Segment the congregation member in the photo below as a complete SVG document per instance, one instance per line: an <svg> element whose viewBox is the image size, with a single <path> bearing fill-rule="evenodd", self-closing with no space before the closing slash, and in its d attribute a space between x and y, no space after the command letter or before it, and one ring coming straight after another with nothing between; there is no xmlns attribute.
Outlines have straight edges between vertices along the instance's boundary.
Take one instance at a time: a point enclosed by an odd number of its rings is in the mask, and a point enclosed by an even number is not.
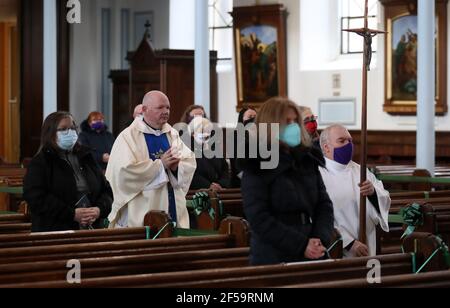
<svg viewBox="0 0 450 308"><path fill-rule="evenodd" d="M216 143L212 144L210 139L213 132L213 124L208 119L202 118L195 118L190 123L189 127L194 145L193 149L198 148L202 150L197 154L196 152L196 159L197 167L190 188L192 190L207 189L211 189L215 191L219 191L230 187L230 177L229 166L226 160L222 157L212 157L205 155L205 151L209 150L214 151L216 147L221 147L221 145Z"/></svg>
<svg viewBox="0 0 450 308"><path fill-rule="evenodd" d="M317 116L314 115L310 107L299 106L302 117L304 122L304 125L307 131L310 136L312 141L315 148L320 150L320 135L318 131L318 127Z"/></svg>
<svg viewBox="0 0 450 308"><path fill-rule="evenodd" d="M85 146L91 148L93 154L95 159L101 168L105 171L108 163L112 147L114 143L114 138L111 132L108 131L108 127L105 123L105 119L103 114L99 112L93 112L89 114L88 119L81 123L81 132L79 138L79 142Z"/></svg>
<svg viewBox="0 0 450 308"><path fill-rule="evenodd" d="M32 232L42 232L76 230L90 228L102 227L102 220L108 216L111 210L112 200L112 191L102 172L88 148L78 143L78 135L76 125L71 114L64 112L57 112L49 115L45 120L42 127L40 149L29 165L24 181L24 198L31 209Z"/></svg>
<svg viewBox="0 0 450 308"><path fill-rule="evenodd" d="M320 166L325 166L325 161L320 152L311 147L311 142L296 104L286 98L272 98L264 104L258 114L256 121L257 128L262 123L280 125L280 132L275 142L279 143L279 152L271 155L279 154L279 164L275 169L265 170L261 168L261 159L249 159L243 164L244 172L242 182L242 191L245 215L250 224L252 233L250 259L252 265L263 265L324 259L327 255L327 248L330 243L334 227L333 207L319 171Z"/></svg>
<svg viewBox="0 0 450 308"><path fill-rule="evenodd" d="M351 135L346 128L341 125L334 125L327 128L322 132L320 140L323 153L325 155L326 165L320 169L325 184L330 197L333 203L335 218L335 226L340 232L343 238L344 248L344 255L347 257L358 257L375 256L377 251L376 242L376 229L378 225L386 232L389 232L389 228L388 221L391 202L390 196L388 191L384 189L383 183L376 178L374 174L367 170L367 182L360 183L361 166L352 161L354 147ZM367 218L366 222L367 234L367 245L359 241L360 211L360 195L367 197Z"/></svg>

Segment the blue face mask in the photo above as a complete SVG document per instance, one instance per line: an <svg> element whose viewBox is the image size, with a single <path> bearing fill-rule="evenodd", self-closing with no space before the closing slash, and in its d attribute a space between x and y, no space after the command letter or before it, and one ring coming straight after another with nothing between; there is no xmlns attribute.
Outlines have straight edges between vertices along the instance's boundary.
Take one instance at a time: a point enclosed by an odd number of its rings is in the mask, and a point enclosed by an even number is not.
<svg viewBox="0 0 450 308"><path fill-rule="evenodd" d="M284 128L280 134L280 141L286 143L289 147L293 148L298 146L301 145L301 128L298 123L293 123L288 125Z"/></svg>
<svg viewBox="0 0 450 308"><path fill-rule="evenodd" d="M59 148L65 151L69 151L72 150L78 140L78 135L76 131L72 129L70 129L70 130L62 132L57 132L57 144Z"/></svg>

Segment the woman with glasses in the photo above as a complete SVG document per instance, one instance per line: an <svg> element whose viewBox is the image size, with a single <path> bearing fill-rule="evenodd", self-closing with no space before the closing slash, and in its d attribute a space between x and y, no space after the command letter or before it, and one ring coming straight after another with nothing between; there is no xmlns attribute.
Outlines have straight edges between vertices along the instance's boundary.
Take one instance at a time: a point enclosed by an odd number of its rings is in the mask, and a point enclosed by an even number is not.
<svg viewBox="0 0 450 308"><path fill-rule="evenodd" d="M109 185L89 149L79 144L76 125L71 114L64 112L57 112L48 116L45 120L42 128L40 149L31 162L24 180L24 198L30 207L32 223L32 232L43 232L88 229L100 226L102 219L106 218L111 210L112 200L112 192Z"/></svg>
<svg viewBox="0 0 450 308"><path fill-rule="evenodd" d="M320 142L320 135L318 131L318 125L317 121L318 117L313 115L312 111L309 107L305 107L301 106L299 108L301 115L303 119L305 128L311 138L313 147L318 150L321 151Z"/></svg>

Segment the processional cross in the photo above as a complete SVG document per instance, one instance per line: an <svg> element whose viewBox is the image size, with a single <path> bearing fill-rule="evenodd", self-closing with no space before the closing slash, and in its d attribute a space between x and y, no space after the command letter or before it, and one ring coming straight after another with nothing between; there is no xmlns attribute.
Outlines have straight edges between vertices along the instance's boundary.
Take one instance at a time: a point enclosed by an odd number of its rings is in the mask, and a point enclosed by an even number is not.
<svg viewBox="0 0 450 308"><path fill-rule="evenodd" d="M364 27L357 29L346 29L342 31L356 33L364 38L363 65L362 92L362 112L361 145L361 183L364 183L367 179L367 88L368 80L367 76L369 71L372 57L372 38L379 34L384 34L387 32L370 29L368 25L369 0L365 0ZM367 210L366 197L360 195L360 217L359 240L362 243L367 245L366 224Z"/></svg>

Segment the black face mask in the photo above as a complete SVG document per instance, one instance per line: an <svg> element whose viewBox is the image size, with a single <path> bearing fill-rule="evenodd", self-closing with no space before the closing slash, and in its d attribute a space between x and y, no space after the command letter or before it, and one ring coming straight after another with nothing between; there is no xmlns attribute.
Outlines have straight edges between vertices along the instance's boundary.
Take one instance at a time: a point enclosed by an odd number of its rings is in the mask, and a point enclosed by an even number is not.
<svg viewBox="0 0 450 308"><path fill-rule="evenodd" d="M254 118L250 118L252 119L249 119L243 122L244 126L246 126L251 123L255 123L256 119Z"/></svg>

